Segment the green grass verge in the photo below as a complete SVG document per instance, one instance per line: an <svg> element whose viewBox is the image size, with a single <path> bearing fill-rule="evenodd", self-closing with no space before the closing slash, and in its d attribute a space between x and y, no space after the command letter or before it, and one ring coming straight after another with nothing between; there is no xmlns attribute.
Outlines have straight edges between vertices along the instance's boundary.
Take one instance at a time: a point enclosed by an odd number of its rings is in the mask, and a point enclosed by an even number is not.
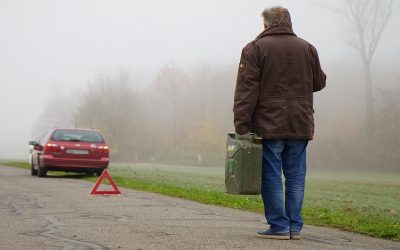
<svg viewBox="0 0 400 250"><path fill-rule="evenodd" d="M30 164L25 162L13 161L11 162L2 162L0 163L8 166L20 167L18 168L29 169L30 171L31 167Z"/></svg>
<svg viewBox="0 0 400 250"><path fill-rule="evenodd" d="M306 193L303 210L303 217L306 224L333 227L364 234L376 237L400 241L400 180L395 177L382 178L370 177L367 182L365 179L352 178L348 174L345 179L329 176L310 176L307 181ZM139 165L112 165L110 171L118 186L157 193L204 203L262 213L263 207L260 196L240 196L225 194L224 187L223 170L214 168L178 167L174 166L170 167ZM29 164L20 162L8 162L2 164L30 169ZM84 176L80 176L92 182L97 181L97 177ZM64 174L56 172L56 174Z"/></svg>

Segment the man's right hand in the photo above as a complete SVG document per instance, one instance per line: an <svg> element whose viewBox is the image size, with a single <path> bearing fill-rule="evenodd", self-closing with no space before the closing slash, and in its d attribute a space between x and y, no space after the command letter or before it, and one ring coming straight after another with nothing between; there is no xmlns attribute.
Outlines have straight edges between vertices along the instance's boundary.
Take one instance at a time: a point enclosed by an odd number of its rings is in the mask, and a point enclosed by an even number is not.
<svg viewBox="0 0 400 250"><path fill-rule="evenodd" d="M249 133L246 133L241 135L237 133L236 132L235 137L237 140L251 140L253 137L253 135Z"/></svg>

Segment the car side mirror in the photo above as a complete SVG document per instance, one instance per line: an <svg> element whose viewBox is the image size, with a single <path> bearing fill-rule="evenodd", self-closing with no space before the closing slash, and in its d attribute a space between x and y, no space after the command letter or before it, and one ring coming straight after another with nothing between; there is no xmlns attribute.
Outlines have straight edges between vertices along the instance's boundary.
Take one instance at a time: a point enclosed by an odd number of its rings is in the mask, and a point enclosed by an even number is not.
<svg viewBox="0 0 400 250"><path fill-rule="evenodd" d="M38 145L38 142L36 141L29 141L29 145L34 146Z"/></svg>

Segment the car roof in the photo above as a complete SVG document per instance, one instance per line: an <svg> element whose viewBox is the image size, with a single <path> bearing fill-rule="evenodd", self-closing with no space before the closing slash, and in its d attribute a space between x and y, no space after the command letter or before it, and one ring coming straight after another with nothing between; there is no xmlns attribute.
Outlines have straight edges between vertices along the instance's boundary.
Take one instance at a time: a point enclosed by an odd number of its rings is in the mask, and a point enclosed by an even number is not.
<svg viewBox="0 0 400 250"><path fill-rule="evenodd" d="M100 134L100 131L94 129L78 128L52 128L51 131L53 132L57 130L68 130L83 131L88 131L99 132Z"/></svg>

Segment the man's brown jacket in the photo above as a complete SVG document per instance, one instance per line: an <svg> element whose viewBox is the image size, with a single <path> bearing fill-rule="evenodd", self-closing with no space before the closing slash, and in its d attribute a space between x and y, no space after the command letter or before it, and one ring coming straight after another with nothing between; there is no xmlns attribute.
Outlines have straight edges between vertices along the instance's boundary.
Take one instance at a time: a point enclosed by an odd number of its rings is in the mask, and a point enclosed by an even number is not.
<svg viewBox="0 0 400 250"><path fill-rule="evenodd" d="M233 107L235 131L239 134L244 134L248 132L254 132L264 139L312 139L314 134L313 103L313 92L321 90L325 87L326 77L320 66L317 50L309 43L297 37L289 27L279 26L264 31L243 49L239 66Z"/></svg>

